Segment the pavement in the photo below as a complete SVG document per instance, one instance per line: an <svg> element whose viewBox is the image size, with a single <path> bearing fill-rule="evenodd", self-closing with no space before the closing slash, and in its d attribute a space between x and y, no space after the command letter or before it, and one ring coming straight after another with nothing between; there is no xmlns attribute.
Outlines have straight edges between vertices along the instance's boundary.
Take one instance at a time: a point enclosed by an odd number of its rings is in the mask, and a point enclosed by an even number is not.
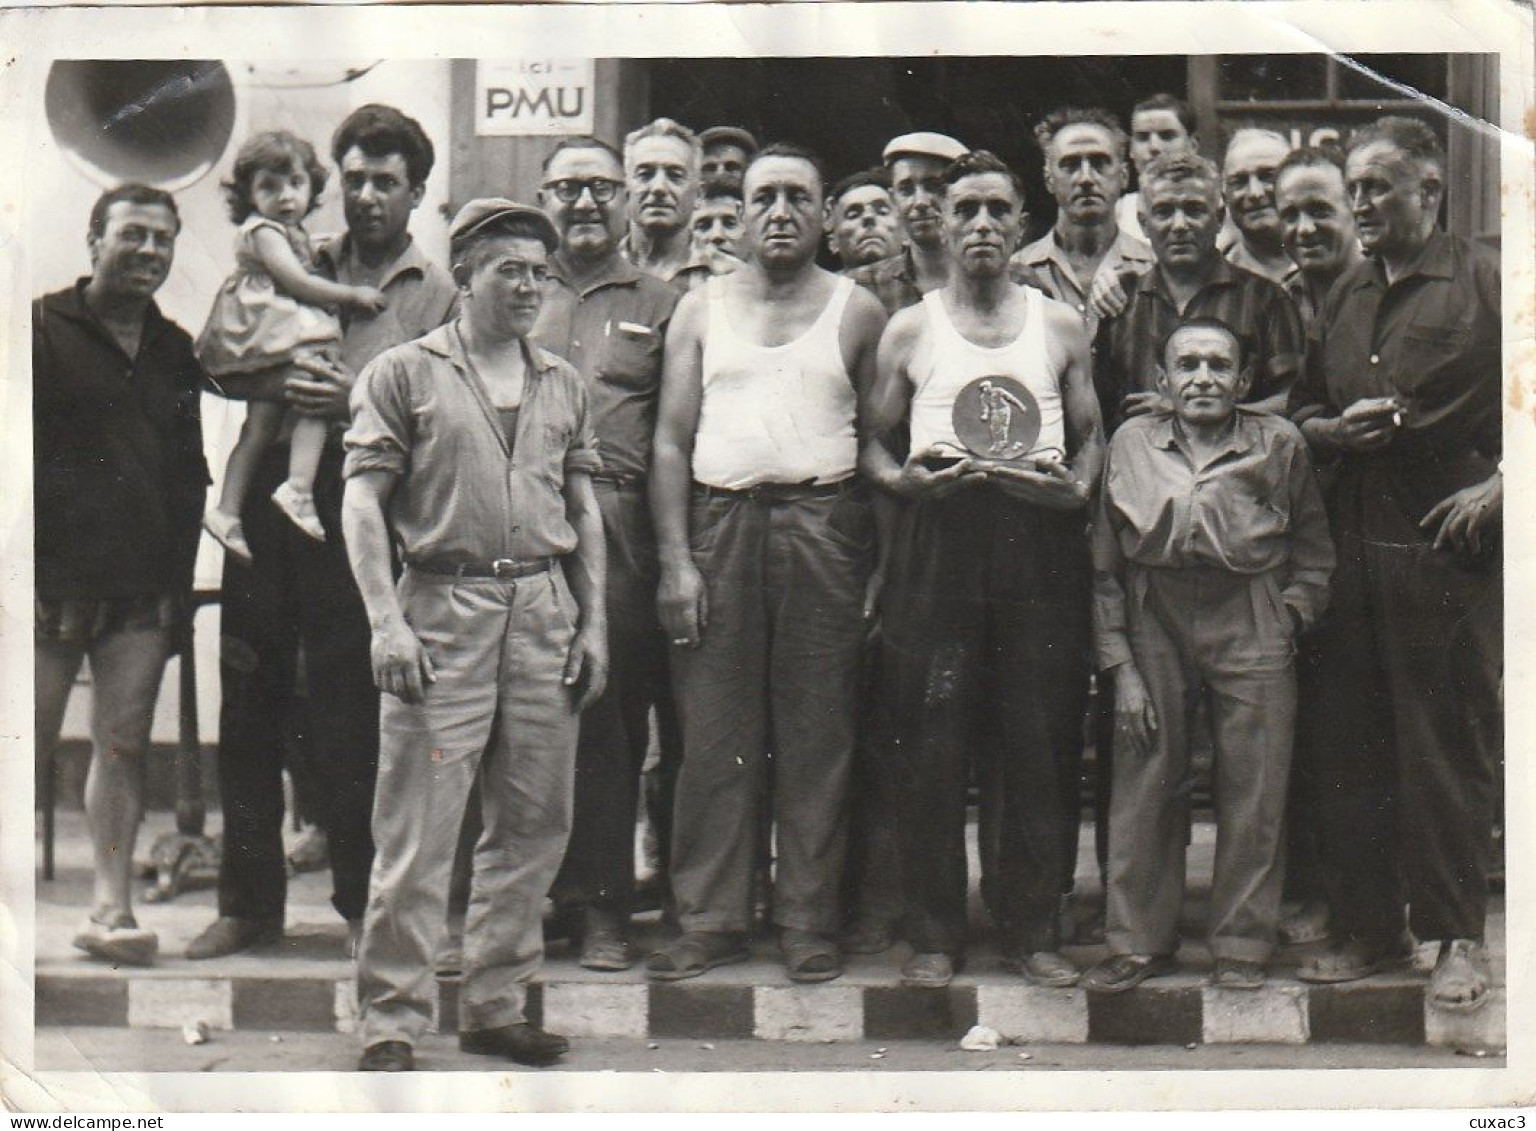
<svg viewBox="0 0 1536 1131"><path fill-rule="evenodd" d="M650 984L640 968L615 975L577 967L566 943L555 941L529 1000L530 1019L581 1040L647 1042L711 1043L718 1048L771 1041L838 1058L870 1043L926 1042L947 1051L974 1024L990 1027L1011 1043L1054 1048L1127 1046L1376 1047L1394 1064L1471 1063L1454 1051L1499 1056L1505 1046L1504 901L1496 897L1487 926L1497 985L1486 1008L1470 1015L1451 1015L1427 1005L1421 974L1384 975L1343 986L1311 987L1294 979L1294 968L1309 948L1282 950L1262 991L1220 991L1203 984L1211 962L1200 938L1214 845L1214 827L1197 822L1189 855L1190 897L1186 902L1180 972L1114 997L1032 987L1002 964L973 890L972 917L977 941L965 970L947 991L900 987L897 973L908 952L904 944L876 956L849 956L844 977L816 987L789 984L771 939L760 940L750 961L680 983ZM81 813L60 811L56 879L37 883L36 996L39 1054L65 1048L49 1030L109 1034L88 1047L133 1051L136 1031L161 1031L179 1042L182 1026L201 1021L220 1043L250 1034L283 1035L284 1043L355 1028L355 990L344 925L329 905L329 873L301 874L290 881L287 937L276 945L218 960L193 962L182 957L186 944L215 918L212 888L182 893L170 902L139 906L139 922L159 933L162 954L153 968L115 968L93 961L69 945L87 911L91 862ZM441 979L436 1023L446 1068L456 1063L457 979ZM1092 908L1101 898L1090 838L1084 835L1078 880L1080 904ZM155 812L140 837L139 856L174 825L170 813ZM655 913L641 916L636 938L643 952L666 937ZM1084 969L1105 955L1103 946L1070 946L1065 952ZM350 1065L351 1043L330 1039L322 1047L340 1049L341 1068Z"/></svg>

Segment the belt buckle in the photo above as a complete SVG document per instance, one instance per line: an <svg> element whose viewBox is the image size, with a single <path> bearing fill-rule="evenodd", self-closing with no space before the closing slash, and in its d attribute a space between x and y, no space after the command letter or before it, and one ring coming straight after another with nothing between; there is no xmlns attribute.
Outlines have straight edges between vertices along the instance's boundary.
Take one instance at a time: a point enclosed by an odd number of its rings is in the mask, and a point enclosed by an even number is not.
<svg viewBox="0 0 1536 1131"><path fill-rule="evenodd" d="M518 564L515 559L503 558L496 559L491 563L494 576L499 579L515 578Z"/></svg>

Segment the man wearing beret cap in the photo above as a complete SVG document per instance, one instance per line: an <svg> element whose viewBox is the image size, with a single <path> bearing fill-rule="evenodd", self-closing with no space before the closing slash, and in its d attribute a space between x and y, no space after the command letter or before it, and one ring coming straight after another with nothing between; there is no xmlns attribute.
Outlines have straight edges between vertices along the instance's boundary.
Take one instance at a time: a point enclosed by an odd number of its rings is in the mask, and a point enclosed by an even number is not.
<svg viewBox="0 0 1536 1131"><path fill-rule="evenodd" d="M541 906L563 856L570 827L578 712L602 694L607 668L604 541L590 476L600 468L583 382L574 368L526 340L539 312L557 232L541 210L501 198L467 203L450 226L451 251L461 310L457 321L383 354L363 372L353 393L353 421L346 437L344 524L349 555L373 630L372 663L382 697L380 766L374 815L375 860L357 968L365 1071L414 1068L413 1047L431 1020L435 954L445 932L449 879L460 822L473 780L480 780L484 831L476 847L464 945L464 980L460 998L460 1049L535 1065L553 1062L568 1043L526 1022L526 987L543 961ZM397 586L390 568L390 545L398 546L405 570Z"/></svg>

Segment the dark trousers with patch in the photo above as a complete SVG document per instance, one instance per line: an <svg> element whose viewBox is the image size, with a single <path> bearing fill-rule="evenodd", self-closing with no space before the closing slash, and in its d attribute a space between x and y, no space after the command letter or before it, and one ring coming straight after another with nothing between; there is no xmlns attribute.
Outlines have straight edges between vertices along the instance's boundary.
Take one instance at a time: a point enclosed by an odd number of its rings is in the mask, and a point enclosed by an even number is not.
<svg viewBox="0 0 1536 1131"><path fill-rule="evenodd" d="M1343 473L1331 496L1330 515L1338 558L1329 610L1303 654L1301 736L1298 744L1318 785L1317 832L1336 937L1385 940L1402 930L1404 903L1409 905L1408 925L1419 939L1482 938L1487 905L1487 871L1503 736L1499 688L1502 669L1502 557L1498 549L1477 559L1432 549L1432 535L1418 529L1375 472Z"/></svg>
<svg viewBox="0 0 1536 1131"><path fill-rule="evenodd" d="M996 831L996 876L988 900L1006 947L1034 951L1059 946L1056 910L1063 875L1069 874L1077 824L1082 722L1088 684L1091 582L1084 514L1044 509L983 486L907 507L899 520L888 570L885 628L886 687L892 707L898 792L898 825L907 907L907 938L918 952L961 953L966 939L966 799L971 757L984 759L977 772Z"/></svg>
<svg viewBox="0 0 1536 1131"><path fill-rule="evenodd" d="M373 848L370 823L377 770L379 699L373 681L370 656L371 634L364 606L352 576L341 529L341 452L332 446L325 450L315 481L316 506L328 538L323 544L307 537L272 504L270 494L287 476L287 446L276 446L263 455L241 518L254 560L251 566L225 559L222 596L220 732L218 774L223 820L223 854L218 897L220 915L249 919L282 918L286 900L286 871L282 839L284 746L290 735L306 747L316 784L314 817L327 830L334 886L333 905L347 919L361 919L366 907ZM299 649L303 648L304 695L296 694Z"/></svg>

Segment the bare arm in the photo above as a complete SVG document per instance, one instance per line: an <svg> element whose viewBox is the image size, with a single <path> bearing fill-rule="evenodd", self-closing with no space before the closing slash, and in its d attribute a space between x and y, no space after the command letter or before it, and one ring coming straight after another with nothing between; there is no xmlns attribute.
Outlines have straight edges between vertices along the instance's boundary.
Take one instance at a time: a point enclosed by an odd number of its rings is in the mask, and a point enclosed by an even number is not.
<svg viewBox="0 0 1536 1131"><path fill-rule="evenodd" d="M885 309L871 293L855 285L849 301L849 316L844 319L841 329L843 353L857 393L857 433L859 438L861 466L864 450L872 443L877 443L872 425L872 395L876 383L878 347L887 321ZM874 618L885 576L887 526L892 523L887 500L883 492L877 492L873 505L878 537L879 554L876 567L867 581L863 610L866 619Z"/></svg>
<svg viewBox="0 0 1536 1131"><path fill-rule="evenodd" d="M308 272L284 236L273 227L263 226L256 229L253 236L254 247L264 266L281 291L300 302L315 306L374 304L371 297L365 297L365 292L378 293L372 288L360 288L334 282Z"/></svg>
<svg viewBox="0 0 1536 1131"><path fill-rule="evenodd" d="M390 564L389 533L384 511L399 479L393 472L367 469L347 479L343 493L342 522L349 562L366 610L372 632L371 655L374 678L379 690L410 703L421 702L435 675L431 658L404 618L396 592Z"/></svg>
<svg viewBox="0 0 1536 1131"><path fill-rule="evenodd" d="M703 580L692 559L689 547L689 499L692 480L691 463L702 398L702 349L708 302L701 292L691 292L682 299L674 313L666 335L661 390L650 480L650 503L657 537L660 572L658 611L663 627L675 644L697 647L707 620L707 597Z"/></svg>
<svg viewBox="0 0 1536 1131"><path fill-rule="evenodd" d="M607 636L606 587L606 549L601 516L589 472L567 471L563 490L567 516L577 534L577 547L565 563L566 578L579 607L577 631L568 655L563 681L566 686L576 689L575 710L579 713L597 701L605 689L609 664Z"/></svg>

